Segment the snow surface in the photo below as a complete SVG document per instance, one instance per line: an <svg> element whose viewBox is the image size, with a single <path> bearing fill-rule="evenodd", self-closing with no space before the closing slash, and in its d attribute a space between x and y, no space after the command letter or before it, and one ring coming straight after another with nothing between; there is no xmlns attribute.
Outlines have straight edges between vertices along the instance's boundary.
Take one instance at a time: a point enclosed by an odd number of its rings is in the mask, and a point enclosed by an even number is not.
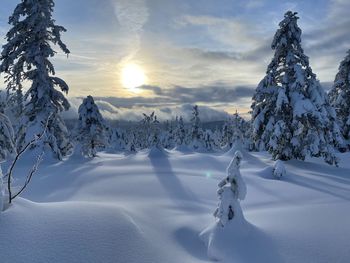
<svg viewBox="0 0 350 263"><path fill-rule="evenodd" d="M12 206L0 215L0 263L33 262L85 262L128 262L173 263L209 262L206 246L199 237L199 233L216 221L212 215L218 203L216 192L218 182L226 176L226 169L233 155L227 154L207 154L173 151L158 151L153 150L130 155L100 153L98 158L86 159L76 155L64 162L58 163L51 160L44 161L28 189ZM246 222L238 232L218 233L221 244L216 254L221 255L222 262L318 262L349 262L350 211L350 153L341 155L340 168L330 166L317 159L303 161L290 161L285 163L288 174L279 180L272 180L273 162L267 153L243 153L241 173L247 185L247 197L241 204ZM32 163L27 156L15 173L17 177L15 184L20 184L19 173L24 175Z"/></svg>

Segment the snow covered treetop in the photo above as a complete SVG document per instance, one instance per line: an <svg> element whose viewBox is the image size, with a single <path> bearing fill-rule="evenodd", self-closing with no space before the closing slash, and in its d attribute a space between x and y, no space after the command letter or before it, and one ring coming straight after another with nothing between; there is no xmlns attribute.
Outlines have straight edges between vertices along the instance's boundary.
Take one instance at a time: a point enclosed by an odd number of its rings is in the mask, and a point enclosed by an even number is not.
<svg viewBox="0 0 350 263"><path fill-rule="evenodd" d="M236 151L233 158L230 163L227 169L227 178L225 179L220 183L219 182L219 187L223 187L225 183L229 183L231 186L232 190L237 198L241 200L245 199L246 194L247 190L246 191L246 186L242 178L240 171L240 164L243 158L243 156L241 152L240 151Z"/></svg>
<svg viewBox="0 0 350 263"><path fill-rule="evenodd" d="M103 123L104 125L104 121L102 115L101 115L97 106L94 101L93 97L91 96L87 96L83 101L83 102L80 106L78 112L81 120L83 120L83 125L89 125L97 123Z"/></svg>
<svg viewBox="0 0 350 263"><path fill-rule="evenodd" d="M347 55L340 64L339 66L339 70L337 74L335 79L334 84L336 88L340 88L345 87L343 88L349 91L350 89L350 50L348 50L347 53Z"/></svg>
<svg viewBox="0 0 350 263"><path fill-rule="evenodd" d="M306 71L307 75L311 75L311 78L316 78L311 69L309 65L309 58L305 55L301 45L301 37L302 31L297 23L298 17L296 12L289 11L285 13L284 18L279 24L279 28L275 34L274 38L271 45L272 49L276 51L273 59L271 63L268 68L268 72L275 74L281 74L280 70L278 70L278 66L282 64L286 65L295 71L294 79L295 77L302 87L305 81L303 80L305 76L301 73L303 67ZM278 79L278 83L284 83L289 80L287 74L285 76L286 79L282 78Z"/></svg>
<svg viewBox="0 0 350 263"><path fill-rule="evenodd" d="M289 11L285 13L284 18L279 24L280 28L276 33L274 39L272 43L272 49L276 49L280 46L278 45L286 46L292 44L298 46L300 46L301 36L302 31L301 30L297 24L297 20L300 18L296 16L298 12L296 12Z"/></svg>

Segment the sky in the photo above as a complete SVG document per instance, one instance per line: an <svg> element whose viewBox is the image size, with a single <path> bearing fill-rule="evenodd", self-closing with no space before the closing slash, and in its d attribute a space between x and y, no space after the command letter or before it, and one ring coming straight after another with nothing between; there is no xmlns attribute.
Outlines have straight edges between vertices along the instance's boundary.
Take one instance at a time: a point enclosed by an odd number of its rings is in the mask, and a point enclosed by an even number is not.
<svg viewBox="0 0 350 263"><path fill-rule="evenodd" d="M56 0L54 16L58 25L64 26L68 31L61 36L71 52L68 58L60 51L53 61L56 68L56 75L64 79L71 86L68 97L72 106L66 117L75 117L82 97L89 95L94 96L104 116L108 118L134 120L141 118L142 112L155 111L160 119L172 118L176 115L183 115L188 119L193 104L199 104L203 120L223 119L237 110L247 118L253 92L264 75L267 67L273 55L271 48L272 39L285 12L291 10L299 13L299 25L303 31L302 44L306 55L310 57L310 64L325 88L329 88L334 79L339 64L350 47L350 17L348 13L350 6L350 0L269 1L257 0L71 0ZM123 84L123 68L130 64L136 64L143 70L147 80L141 88L135 89L126 88ZM1 0L0 17L0 43L3 44L5 35L9 27L7 23L9 16L19 0Z"/></svg>

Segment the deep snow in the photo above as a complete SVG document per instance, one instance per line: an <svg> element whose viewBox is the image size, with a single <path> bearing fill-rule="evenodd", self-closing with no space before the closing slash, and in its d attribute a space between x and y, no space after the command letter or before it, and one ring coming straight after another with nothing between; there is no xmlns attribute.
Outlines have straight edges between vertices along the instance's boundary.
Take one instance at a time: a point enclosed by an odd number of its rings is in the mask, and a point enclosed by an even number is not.
<svg viewBox="0 0 350 263"><path fill-rule="evenodd" d="M213 213L218 201L216 194L218 182L226 175L226 169L233 156L231 152L227 154L210 154L194 153L181 148L181 151L143 151L135 155L112 154L102 153L95 159L84 159L75 155L65 162L57 163L50 160L44 161L28 189L10 208L0 215L0 262L55 262L129 262L175 263L184 262L209 262L205 244L199 239L199 232L214 223ZM350 168L350 154L342 154L340 168L332 167L315 158L306 162L290 161L285 164L287 175L280 180L273 180L272 173L274 163L266 153L244 153L240 172L247 185L247 197L241 204L244 215L248 223L238 231L222 233L220 251L222 262L345 262L349 262L350 253L348 241L350 236ZM16 172L17 177L30 167L30 158L26 158ZM20 178L15 183L20 184Z"/></svg>

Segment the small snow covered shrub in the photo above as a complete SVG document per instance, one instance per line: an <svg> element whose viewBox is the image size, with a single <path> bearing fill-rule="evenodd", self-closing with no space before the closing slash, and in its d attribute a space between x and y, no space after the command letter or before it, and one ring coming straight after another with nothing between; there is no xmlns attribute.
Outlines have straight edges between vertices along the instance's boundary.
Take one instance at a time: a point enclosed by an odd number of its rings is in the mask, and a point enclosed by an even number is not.
<svg viewBox="0 0 350 263"><path fill-rule="evenodd" d="M227 169L227 177L222 180L219 184L218 194L220 201L218 206L214 213L216 219L218 224L223 227L231 220L242 220L243 216L239 201L244 199L246 195L246 186L243 180L239 170L241 161L242 159L242 155L240 151L237 151Z"/></svg>
<svg viewBox="0 0 350 263"><path fill-rule="evenodd" d="M236 151L234 156L227 169L227 177L222 180L218 185L219 186L218 195L220 200L218 206L215 211L214 214L216 222L201 232L200 237L206 244L208 248L208 256L214 260L219 260L222 256L222 250L227 249L227 244L233 244L240 241L242 238L246 238L247 233L249 233L249 225L244 218L240 204L240 200L244 200L247 192L245 184L240 173L240 164L242 159L242 155L240 151Z"/></svg>
<svg viewBox="0 0 350 263"><path fill-rule="evenodd" d="M283 161L279 160L277 160L274 165L273 172L274 179L275 178L280 179L280 178L285 176L286 175L286 171Z"/></svg>

